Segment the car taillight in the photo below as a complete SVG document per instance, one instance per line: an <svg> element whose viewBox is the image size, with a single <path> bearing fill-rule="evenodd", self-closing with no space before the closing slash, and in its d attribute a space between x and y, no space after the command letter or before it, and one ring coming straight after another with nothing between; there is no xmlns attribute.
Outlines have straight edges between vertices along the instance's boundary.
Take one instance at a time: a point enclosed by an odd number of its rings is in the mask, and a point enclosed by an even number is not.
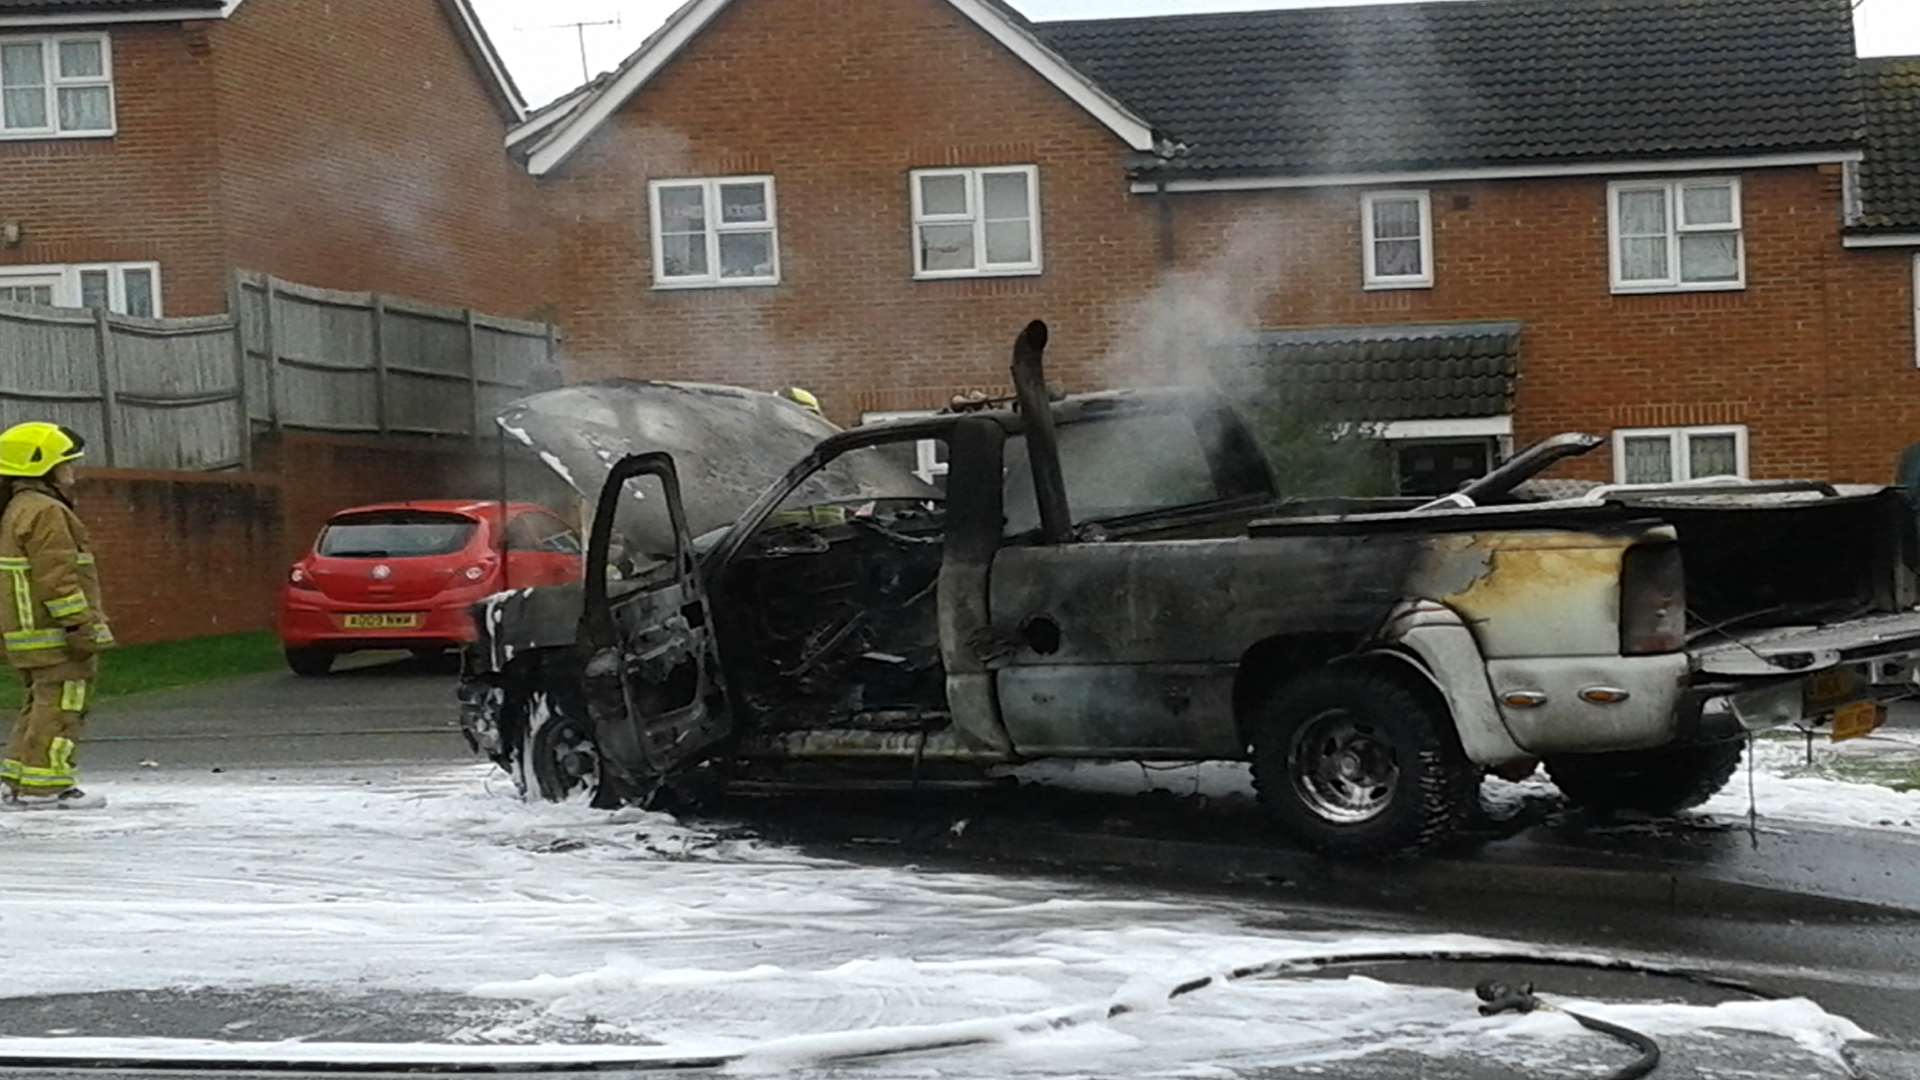
<svg viewBox="0 0 1920 1080"><path fill-rule="evenodd" d="M296 565L289 572L289 583L296 588L311 590L319 589L306 569L302 566Z"/></svg>
<svg viewBox="0 0 1920 1080"><path fill-rule="evenodd" d="M1686 612L1683 565L1678 544L1669 543L1639 545L1631 548L1624 555L1620 581L1620 649L1625 656L1673 652L1684 648L1686 639Z"/></svg>

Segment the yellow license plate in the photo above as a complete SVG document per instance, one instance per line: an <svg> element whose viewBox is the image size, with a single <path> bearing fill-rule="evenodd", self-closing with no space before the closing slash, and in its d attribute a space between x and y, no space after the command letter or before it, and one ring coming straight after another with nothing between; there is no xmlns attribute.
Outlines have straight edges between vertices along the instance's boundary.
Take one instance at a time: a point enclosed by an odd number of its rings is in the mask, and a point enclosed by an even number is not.
<svg viewBox="0 0 1920 1080"><path fill-rule="evenodd" d="M1823 707L1848 702L1856 696L1856 681L1853 673L1843 667L1814 674L1807 682L1805 696L1807 703L1812 706Z"/></svg>
<svg viewBox="0 0 1920 1080"><path fill-rule="evenodd" d="M416 613L403 613L401 614L369 614L347 615L343 617L343 626L347 629L411 629L420 627L423 622L423 615Z"/></svg>
<svg viewBox="0 0 1920 1080"><path fill-rule="evenodd" d="M1886 710L1881 704L1871 701L1858 701L1840 707L1834 714L1831 727L1830 740L1836 742L1866 736L1881 726L1886 720Z"/></svg>

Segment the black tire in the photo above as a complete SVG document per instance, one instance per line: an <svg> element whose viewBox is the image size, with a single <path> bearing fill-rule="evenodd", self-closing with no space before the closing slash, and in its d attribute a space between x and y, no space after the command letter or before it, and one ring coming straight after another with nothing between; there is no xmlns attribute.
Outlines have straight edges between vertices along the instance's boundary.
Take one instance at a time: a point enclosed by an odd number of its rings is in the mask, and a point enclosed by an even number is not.
<svg viewBox="0 0 1920 1080"><path fill-rule="evenodd" d="M322 649L304 648L285 648L284 653L288 667L297 675L304 677L323 677L331 672L336 654Z"/></svg>
<svg viewBox="0 0 1920 1080"><path fill-rule="evenodd" d="M1649 750L1550 757L1544 761L1550 777L1566 797L1575 804L1598 811L1634 810L1652 814L1668 814L1700 805L1727 785L1739 765L1745 743L1733 741L1703 745L1662 747Z"/></svg>
<svg viewBox="0 0 1920 1080"><path fill-rule="evenodd" d="M1411 679L1373 666L1322 668L1277 689L1255 719L1251 732L1253 778L1261 803L1273 821L1302 845L1334 856L1361 857L1411 853L1445 843L1463 828L1477 803L1481 773L1465 756L1446 710L1432 695L1410 684ZM1343 763L1353 765L1351 774L1341 772ZM1341 794L1358 796L1355 801L1342 801Z"/></svg>

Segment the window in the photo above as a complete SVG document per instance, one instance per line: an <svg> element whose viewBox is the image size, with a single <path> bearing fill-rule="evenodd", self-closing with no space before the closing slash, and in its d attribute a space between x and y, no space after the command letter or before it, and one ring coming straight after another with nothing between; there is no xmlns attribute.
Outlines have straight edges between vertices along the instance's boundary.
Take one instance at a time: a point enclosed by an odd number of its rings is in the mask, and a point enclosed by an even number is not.
<svg viewBox="0 0 1920 1080"><path fill-rule="evenodd" d="M146 262L23 267L0 267L0 300L68 307L105 307L116 313L147 317L159 317L161 313L160 280L158 263Z"/></svg>
<svg viewBox="0 0 1920 1080"><path fill-rule="evenodd" d="M655 286L662 288L773 285L779 282L777 220L773 177L758 177L654 181L650 186Z"/></svg>
<svg viewBox="0 0 1920 1080"><path fill-rule="evenodd" d="M1041 272L1040 227L1036 166L997 168L917 170L911 174L915 278L930 278L1030 274Z"/></svg>
<svg viewBox="0 0 1920 1080"><path fill-rule="evenodd" d="M1478 438L1462 440L1397 442L1393 444L1395 482L1398 494L1405 496L1442 496L1454 493L1465 483L1486 475L1495 459L1493 438Z"/></svg>
<svg viewBox="0 0 1920 1080"><path fill-rule="evenodd" d="M910 468L922 480L943 490L950 467L945 439L921 439L912 444L912 455L899 454L899 460ZM862 425L893 420L936 415L931 409L920 411L874 412L862 414ZM893 448L884 446L888 451Z"/></svg>
<svg viewBox="0 0 1920 1080"><path fill-rule="evenodd" d="M1744 259L1739 180L1731 178L1616 183L1609 186L1612 281L1615 292L1744 288Z"/></svg>
<svg viewBox="0 0 1920 1080"><path fill-rule="evenodd" d="M1366 289L1429 288L1433 284L1431 208L1429 192L1424 191L1384 191L1367 193L1362 196L1364 284Z"/></svg>
<svg viewBox="0 0 1920 1080"><path fill-rule="evenodd" d="M110 38L104 34L0 37L0 138L22 138L111 135L114 131L114 106L112 86Z"/></svg>
<svg viewBox="0 0 1920 1080"><path fill-rule="evenodd" d="M1725 476L1747 477L1748 473L1748 434L1744 425L1653 429L1621 429L1614 432L1615 481L1630 484L1657 484Z"/></svg>
<svg viewBox="0 0 1920 1080"><path fill-rule="evenodd" d="M1057 429L1062 472L1074 525L1252 495L1271 495L1264 487L1265 477L1245 475L1232 470L1216 471L1216 464L1230 453L1197 427L1192 417L1182 412L1138 411L1062 424ZM1007 440L1004 461L1004 536L1016 536L1039 527L1039 516L1025 436L1014 436Z"/></svg>
<svg viewBox="0 0 1920 1080"><path fill-rule="evenodd" d="M574 531L558 518L542 512L528 512L511 519L506 532L506 546L508 551L539 552L575 555L582 551Z"/></svg>

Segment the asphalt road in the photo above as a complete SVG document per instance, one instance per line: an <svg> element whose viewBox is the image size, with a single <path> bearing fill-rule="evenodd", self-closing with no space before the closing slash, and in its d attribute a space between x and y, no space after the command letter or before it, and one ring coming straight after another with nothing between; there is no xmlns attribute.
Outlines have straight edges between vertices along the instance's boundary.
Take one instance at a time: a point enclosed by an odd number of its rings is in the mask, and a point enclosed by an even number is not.
<svg viewBox="0 0 1920 1080"><path fill-rule="evenodd" d="M1890 919L1733 917L1633 908L1571 896L1548 900L1452 892L1336 903L1292 895L1284 888L1187 888L1194 905L1231 911L1244 927L1325 928L1344 932L1466 933L1539 943L1543 947L1703 958L1788 994L1804 995L1882 1036L1858 1052L1866 1076L1920 1077L1920 923ZM440 765L474 760L457 732L451 674L446 667L374 656L324 680L277 673L106 704L94 717L83 746L83 768L110 796L117 781L168 773L284 774L292 782L362 766L403 777L413 763ZM43 1034L51 1029L101 1035L180 1035L211 1038L440 1039L485 1019L493 1003L304 992L233 994L215 988L160 987L134 994L0 997L0 1034ZM1562 994L1622 999L1721 1000L1722 995L1630 977L1547 969L1473 969L1419 964L1372 976L1459 988L1486 974L1531 978ZM1826 1075L1763 1038L1731 1036L1672 1045L1660 1077ZM1505 1078L1536 1072L1480 1057L1455 1062L1396 1052L1298 1071L1288 1068L1235 1069L1238 1076L1324 1075L1384 1078ZM890 866L941 861L882 848L835 849L821 853ZM850 1071L814 1070L807 1075L905 1076L899 1070L863 1067ZM1155 881L1154 896L1180 895L1180 885ZM1907 710L1895 722L1920 727L1920 712ZM1616 1060L1601 1044L1591 1056L1594 1063ZM915 1075L945 1075L939 1067L913 1067ZM1912 847L1897 847L1889 855L1910 860ZM1583 1075L1561 1061L1554 1074ZM979 867L951 858L955 871Z"/></svg>

